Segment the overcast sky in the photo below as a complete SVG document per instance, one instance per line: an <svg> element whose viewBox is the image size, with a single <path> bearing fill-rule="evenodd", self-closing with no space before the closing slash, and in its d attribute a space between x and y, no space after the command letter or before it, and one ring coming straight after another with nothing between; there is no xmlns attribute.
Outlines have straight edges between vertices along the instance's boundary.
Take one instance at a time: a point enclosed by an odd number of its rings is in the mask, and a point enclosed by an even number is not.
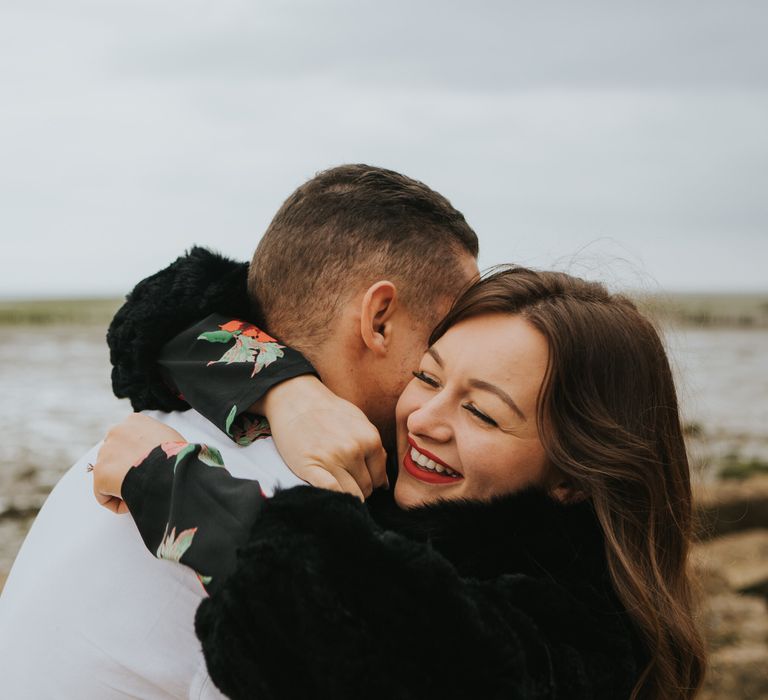
<svg viewBox="0 0 768 700"><path fill-rule="evenodd" d="M768 4L763 0L450 1L142 0L0 0L0 238L2 245L0 297L120 294L196 242L247 260L282 199L316 171L348 161L387 166L427 182L461 209L480 236L482 266L505 261L558 267L609 280L620 286L675 290L768 290Z"/></svg>

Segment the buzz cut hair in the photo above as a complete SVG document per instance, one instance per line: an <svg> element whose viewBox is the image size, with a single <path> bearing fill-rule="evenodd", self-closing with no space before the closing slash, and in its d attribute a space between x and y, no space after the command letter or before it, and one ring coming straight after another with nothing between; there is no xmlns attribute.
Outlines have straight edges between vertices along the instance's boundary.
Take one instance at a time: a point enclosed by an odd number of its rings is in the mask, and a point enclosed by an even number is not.
<svg viewBox="0 0 768 700"><path fill-rule="evenodd" d="M254 253L248 276L249 297L257 306L270 331L298 346L319 345L332 335L334 322L349 299L379 280L389 280L397 286L400 302L415 320L433 327L438 320L440 303L454 298L467 281L462 258L478 255L478 238L463 216L446 198L418 181L391 170L360 164L348 164L323 171L302 185L287 198L271 222Z"/></svg>

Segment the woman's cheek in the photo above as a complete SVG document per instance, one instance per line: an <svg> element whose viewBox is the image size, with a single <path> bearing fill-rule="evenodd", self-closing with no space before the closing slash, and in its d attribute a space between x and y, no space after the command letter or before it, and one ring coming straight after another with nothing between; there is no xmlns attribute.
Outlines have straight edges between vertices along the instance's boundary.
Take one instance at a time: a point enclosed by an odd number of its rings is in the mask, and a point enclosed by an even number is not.
<svg viewBox="0 0 768 700"><path fill-rule="evenodd" d="M414 378L406 387L400 397L396 405L396 422L397 438L399 449L399 460L401 458L407 442L408 432L408 419L411 414L418 409L419 403L416 398L418 392L417 388L413 386Z"/></svg>
<svg viewBox="0 0 768 700"><path fill-rule="evenodd" d="M416 383L418 380L414 378L409 383L403 391L396 405L396 419L400 422L405 422L410 414L419 408L422 402L419 399L419 388Z"/></svg>
<svg viewBox="0 0 768 700"><path fill-rule="evenodd" d="M398 400L396 407L396 419L398 426L404 425L409 412L407 408L408 402L408 389L407 386L403 393Z"/></svg>
<svg viewBox="0 0 768 700"><path fill-rule="evenodd" d="M495 440L490 436L483 435L472 439L472 431L466 431L464 437L463 446L458 438L459 448L459 454L468 486L474 496L482 498L489 497L507 492L515 487L513 485L516 480L514 464L514 459L510 460L509 447L499 440Z"/></svg>

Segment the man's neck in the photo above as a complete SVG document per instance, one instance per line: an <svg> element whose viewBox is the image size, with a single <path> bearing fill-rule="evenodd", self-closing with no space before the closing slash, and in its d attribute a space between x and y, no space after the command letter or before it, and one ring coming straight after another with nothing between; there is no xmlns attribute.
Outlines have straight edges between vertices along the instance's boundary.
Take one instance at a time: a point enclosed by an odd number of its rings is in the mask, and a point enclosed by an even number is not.
<svg viewBox="0 0 768 700"><path fill-rule="evenodd" d="M351 360L339 343L330 341L302 352L315 368L325 386L338 396L354 404L364 411L366 407L366 397L361 390L365 385L361 380L359 364Z"/></svg>

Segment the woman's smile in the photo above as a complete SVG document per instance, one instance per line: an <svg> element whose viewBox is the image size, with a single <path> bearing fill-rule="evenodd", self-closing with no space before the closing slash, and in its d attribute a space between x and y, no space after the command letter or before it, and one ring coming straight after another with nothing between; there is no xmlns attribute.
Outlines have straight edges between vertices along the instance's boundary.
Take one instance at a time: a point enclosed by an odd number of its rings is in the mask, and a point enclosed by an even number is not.
<svg viewBox="0 0 768 700"><path fill-rule="evenodd" d="M418 479L431 484L454 484L463 479L463 475L446 464L433 454L418 446L415 440L410 435L407 440L411 448L405 452L403 459L403 466L411 475Z"/></svg>

